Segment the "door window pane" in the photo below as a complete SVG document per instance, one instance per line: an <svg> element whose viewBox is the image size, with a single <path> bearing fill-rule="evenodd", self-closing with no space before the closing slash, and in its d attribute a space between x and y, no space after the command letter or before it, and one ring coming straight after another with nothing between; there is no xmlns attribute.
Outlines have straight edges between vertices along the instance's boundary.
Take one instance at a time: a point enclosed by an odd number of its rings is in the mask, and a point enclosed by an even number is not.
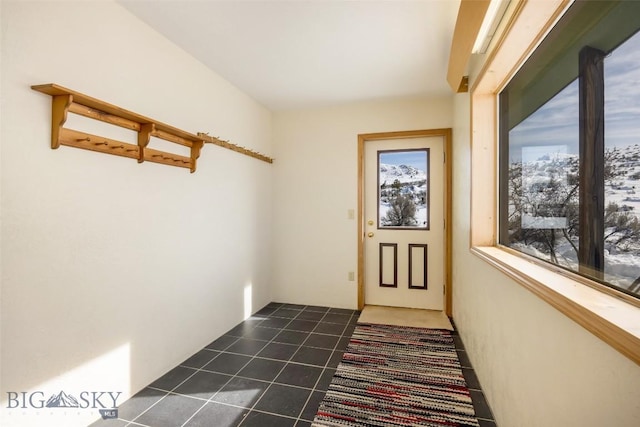
<svg viewBox="0 0 640 427"><path fill-rule="evenodd" d="M428 175L429 153L428 149L378 151L378 228L397 229L429 229L429 188Z"/></svg>

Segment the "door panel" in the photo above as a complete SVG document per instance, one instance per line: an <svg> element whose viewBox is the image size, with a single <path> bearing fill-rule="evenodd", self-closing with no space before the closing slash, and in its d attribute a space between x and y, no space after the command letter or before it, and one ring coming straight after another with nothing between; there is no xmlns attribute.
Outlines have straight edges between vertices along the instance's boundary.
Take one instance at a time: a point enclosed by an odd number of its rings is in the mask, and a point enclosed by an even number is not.
<svg viewBox="0 0 640 427"><path fill-rule="evenodd" d="M440 310L444 308L445 253L444 212L444 136L431 136L427 137L368 141L364 148L364 299L366 304Z"/></svg>

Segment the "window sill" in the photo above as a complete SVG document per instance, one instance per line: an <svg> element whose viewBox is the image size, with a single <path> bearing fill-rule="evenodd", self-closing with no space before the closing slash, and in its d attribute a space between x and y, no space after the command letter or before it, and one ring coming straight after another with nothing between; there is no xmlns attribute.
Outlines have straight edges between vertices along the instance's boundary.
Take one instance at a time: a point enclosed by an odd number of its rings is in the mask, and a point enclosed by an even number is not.
<svg viewBox="0 0 640 427"><path fill-rule="evenodd" d="M607 343L640 366L640 308L611 295L604 293L521 257L510 253L498 247L478 246L471 248L471 252L501 271Z"/></svg>

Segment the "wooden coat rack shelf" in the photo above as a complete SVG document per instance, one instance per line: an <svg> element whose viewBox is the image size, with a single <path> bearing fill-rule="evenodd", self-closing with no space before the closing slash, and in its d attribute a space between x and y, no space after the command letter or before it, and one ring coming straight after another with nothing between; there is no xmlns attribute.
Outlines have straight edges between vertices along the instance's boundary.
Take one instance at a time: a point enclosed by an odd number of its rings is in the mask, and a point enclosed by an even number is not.
<svg viewBox="0 0 640 427"><path fill-rule="evenodd" d="M246 155L268 163L273 163L273 159L258 152L239 146L228 141L222 140L217 137L210 136L206 133L198 132L198 136L202 138L205 143L211 143L224 148Z"/></svg>
<svg viewBox="0 0 640 427"><path fill-rule="evenodd" d="M273 159L245 148L204 134L193 134L80 93L55 84L43 84L30 87L34 90L50 95L52 100L51 148L56 149L63 145L135 159L140 163L146 161L190 169L192 173L196 171L196 163L204 143L211 143L272 163ZM69 112L138 132L137 145L91 134L63 127ZM148 147L151 136L190 148L190 157L153 149Z"/></svg>

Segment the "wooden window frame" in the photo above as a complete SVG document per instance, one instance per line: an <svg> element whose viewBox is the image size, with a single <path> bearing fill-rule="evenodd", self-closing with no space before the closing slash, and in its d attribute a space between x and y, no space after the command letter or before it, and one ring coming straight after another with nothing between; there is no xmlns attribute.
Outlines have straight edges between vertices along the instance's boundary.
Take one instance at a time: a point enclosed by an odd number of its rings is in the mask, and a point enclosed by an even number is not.
<svg viewBox="0 0 640 427"><path fill-rule="evenodd" d="M524 1L516 0L512 5L476 78L471 81L471 216L470 251L526 288L636 363L640 365L640 306L636 299L605 286L498 244L498 196L500 189L498 183L498 95L512 77L571 4L571 0Z"/></svg>
<svg viewBox="0 0 640 427"><path fill-rule="evenodd" d="M604 135L604 117L605 113L604 102L605 83L604 78L604 59L605 55L602 51L586 46L580 51L579 58L579 194L579 248L578 257L580 271L587 275L591 275L600 279L604 278L605 261L604 256L604 239L605 231L604 218L605 214L604 161L605 144Z"/></svg>

